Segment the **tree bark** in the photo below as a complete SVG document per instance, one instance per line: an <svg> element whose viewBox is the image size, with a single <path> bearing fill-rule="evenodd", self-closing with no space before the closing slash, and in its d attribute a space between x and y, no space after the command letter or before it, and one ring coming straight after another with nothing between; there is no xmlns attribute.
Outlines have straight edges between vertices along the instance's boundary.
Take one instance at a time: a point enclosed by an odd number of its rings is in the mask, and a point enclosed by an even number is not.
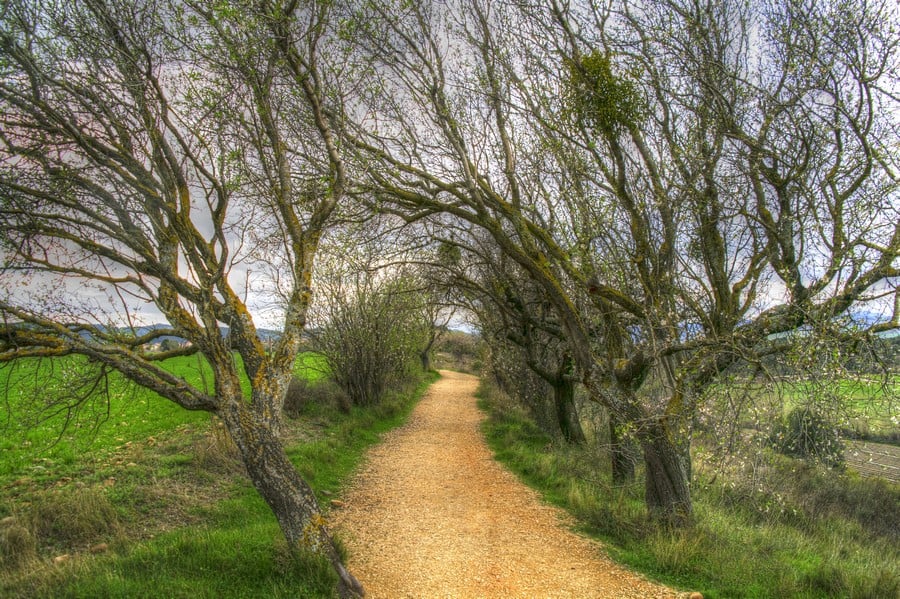
<svg viewBox="0 0 900 599"><path fill-rule="evenodd" d="M693 518L688 471L677 447L670 439L666 424L658 421L641 435L641 442L646 470L645 499L651 517L669 526L680 527L691 525Z"/></svg>
<svg viewBox="0 0 900 599"><path fill-rule="evenodd" d="M279 439L264 420L239 399L232 402L222 410L220 415L240 452L248 474L254 486L272 510L291 549L307 549L325 556L330 562L339 577L338 591L341 597L364 597L364 591L360 583L344 566L333 542L313 491L291 463Z"/></svg>
<svg viewBox="0 0 900 599"><path fill-rule="evenodd" d="M581 445L586 441L574 400L575 390L574 380L560 378L552 384L557 421L561 432L565 440L569 443Z"/></svg>

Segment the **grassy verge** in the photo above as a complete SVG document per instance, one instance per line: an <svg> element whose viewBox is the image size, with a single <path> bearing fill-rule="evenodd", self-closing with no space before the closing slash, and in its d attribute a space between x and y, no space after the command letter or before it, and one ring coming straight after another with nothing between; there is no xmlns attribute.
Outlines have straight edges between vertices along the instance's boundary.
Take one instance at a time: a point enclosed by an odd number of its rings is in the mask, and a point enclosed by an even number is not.
<svg viewBox="0 0 900 599"><path fill-rule="evenodd" d="M503 397L482 388L480 406L490 415L484 425L485 434L498 459L544 495L545 499L572 512L584 531L604 541L612 557L659 581L681 589L701 591L706 598L819 598L823 597L896 598L900 592L900 553L898 549L900 488L882 482L860 479L800 466L794 460L777 460L768 476L754 480L704 480L702 474L695 484L694 495L697 525L686 531L658 531L645 518L641 484L617 487L610 483L604 454L596 448L567 446L553 442ZM776 478L787 492L776 492L773 485Z"/></svg>
<svg viewBox="0 0 900 599"><path fill-rule="evenodd" d="M182 423L148 437L122 435L109 446L100 441L102 462L78 453L60 469L48 467L39 479L19 473L6 477L0 490L0 597L331 597L336 583L329 567L316 557L288 552L272 513L248 483L228 436L207 417L202 421ZM382 433L402 423L419 397L437 375L430 375L391 395L381 405L342 412L334 402L323 401L305 405L299 418L289 422L287 436L288 454L327 506L369 446L379 441ZM298 372L316 372L306 360L298 366Z"/></svg>

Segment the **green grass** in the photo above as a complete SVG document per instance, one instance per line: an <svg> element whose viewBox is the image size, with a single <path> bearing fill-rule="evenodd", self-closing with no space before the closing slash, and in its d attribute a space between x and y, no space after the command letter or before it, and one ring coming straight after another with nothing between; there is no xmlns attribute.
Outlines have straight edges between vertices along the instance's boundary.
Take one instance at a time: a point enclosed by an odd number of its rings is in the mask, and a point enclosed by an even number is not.
<svg viewBox="0 0 900 599"><path fill-rule="evenodd" d="M812 398L821 403L832 404L834 409L855 426L864 425L866 431L876 435L884 435L897 431L897 422L891 418L896 418L898 402L900 398L900 379L894 377L888 380L877 378L842 379L831 381L825 379L784 381L779 384L784 400L784 415L788 414L791 410L800 405L807 405Z"/></svg>
<svg viewBox="0 0 900 599"><path fill-rule="evenodd" d="M659 531L648 521L642 499L643 489L641 483L620 487L611 484L604 454L591 446L577 448L554 442L530 422L525 413L512 407L508 400L482 388L481 405L489 416L484 425L485 434L498 459L543 495L546 500L572 512L582 530L604 541L611 556L659 581L683 590L700 591L707 598L896 598L900 592L899 522L900 488L883 482L847 477L809 467L798 467L791 459L775 457L772 477L751 483L696 478L693 493L697 525L684 531ZM792 492L777 492L775 484L778 477L791 487Z"/></svg>
<svg viewBox="0 0 900 599"><path fill-rule="evenodd" d="M4 365L0 370L0 398L0 484L12 477L27 477L39 480L58 475L61 471L76 472L85 467L102 463L129 441L144 440L182 428L208 423L209 416L201 412L189 412L154 393L129 383L117 374L110 374L107 381L109 402L104 394L96 393L70 414L55 402L62 392L89 369L84 360L76 356L51 360L30 360ZM169 360L164 364L165 368L193 384L200 385L209 378L209 368L195 357L182 357Z"/></svg>
<svg viewBox="0 0 900 599"><path fill-rule="evenodd" d="M315 352L305 352L299 356L295 368L295 372L298 376L311 382L315 382L320 380L327 376L328 372L327 361L323 355Z"/></svg>
<svg viewBox="0 0 900 599"><path fill-rule="evenodd" d="M28 360L0 366L0 484L22 477L39 481L56 479L61 475L83 476L86 469L101 468L125 448L126 443L153 441L172 433L183 434L206 429L210 419L208 413L188 411L153 392L129 383L116 373L108 375L108 394L95 393L71 414L59 410L58 399L60 391L88 369L83 359L75 357L47 360ZM170 372L201 388L208 387L212 375L208 365L197 356L171 358L162 364ZM322 355L307 351L298 357L295 373L310 381L318 381L328 374Z"/></svg>
<svg viewBox="0 0 900 599"><path fill-rule="evenodd" d="M329 565L316 556L288 551L271 511L244 477L226 435L210 424L210 419L180 410L171 418L164 416L146 423L130 415L112 438L102 429L88 441L86 429L73 429L72 447L87 443L106 458L74 452L73 459L63 468L48 467L39 480L26 468L26 476L12 468L0 492L0 515L15 523L0 526L0 541L13 538L30 557L22 563L0 557L0 597L332 597L336 580ZM369 446L378 441L382 433L403 422L417 399L438 375L428 375L407 388L394 392L380 405L343 413L332 403L307 404L300 419L288 422L288 454L322 499L336 495ZM318 356L304 356L298 362L298 375L318 379L323 375ZM62 564L52 564L50 558L63 554L73 556ZM32 537L22 540L8 532L22 529ZM109 547L96 555L86 550L101 543ZM113 406L131 415L132 400L125 406ZM35 525L37 521L46 521L45 530ZM103 523L93 516L104 513ZM152 432L153 442L142 436Z"/></svg>
<svg viewBox="0 0 900 599"><path fill-rule="evenodd" d="M209 508L203 523L167 532L147 541L136 543L121 541L106 555L98 557L81 556L74 561L42 572L3 590L11 596L34 597L251 597L332 597L336 581L329 565L315 556L289 552L270 511L251 489L243 488L232 497Z"/></svg>

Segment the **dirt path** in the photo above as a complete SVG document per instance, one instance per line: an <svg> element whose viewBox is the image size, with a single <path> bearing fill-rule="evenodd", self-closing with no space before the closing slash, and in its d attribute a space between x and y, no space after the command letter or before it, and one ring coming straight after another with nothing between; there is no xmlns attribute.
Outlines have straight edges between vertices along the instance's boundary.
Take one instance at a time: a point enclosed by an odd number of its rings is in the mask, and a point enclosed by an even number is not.
<svg viewBox="0 0 900 599"><path fill-rule="evenodd" d="M477 427L483 416L475 404L476 377L445 371L414 411L407 425L389 434L383 443L370 452L367 463L344 498L345 506L332 512L333 523L351 550L350 570L360 579L370 598L495 597L578 597L631 598L676 597L673 591L648 582L608 560L599 545L567 530L563 512L542 503L538 496L495 462Z"/></svg>

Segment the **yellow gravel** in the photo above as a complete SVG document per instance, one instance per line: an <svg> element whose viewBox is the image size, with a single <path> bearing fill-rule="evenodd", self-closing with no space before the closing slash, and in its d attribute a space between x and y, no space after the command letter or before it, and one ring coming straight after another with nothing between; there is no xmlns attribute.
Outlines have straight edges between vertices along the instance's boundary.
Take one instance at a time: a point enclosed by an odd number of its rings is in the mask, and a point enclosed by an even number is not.
<svg viewBox="0 0 900 599"><path fill-rule="evenodd" d="M370 598L559 597L646 598L677 597L674 591L652 583L610 561L599 544L570 531L564 512L543 503L536 494L495 462L478 429L482 417L473 394L478 384L476 377L445 371L414 411L407 425L387 435L384 442L370 452L367 462L344 497L344 505L331 513L332 524L345 540L351 552L350 569L361 582Z"/></svg>

